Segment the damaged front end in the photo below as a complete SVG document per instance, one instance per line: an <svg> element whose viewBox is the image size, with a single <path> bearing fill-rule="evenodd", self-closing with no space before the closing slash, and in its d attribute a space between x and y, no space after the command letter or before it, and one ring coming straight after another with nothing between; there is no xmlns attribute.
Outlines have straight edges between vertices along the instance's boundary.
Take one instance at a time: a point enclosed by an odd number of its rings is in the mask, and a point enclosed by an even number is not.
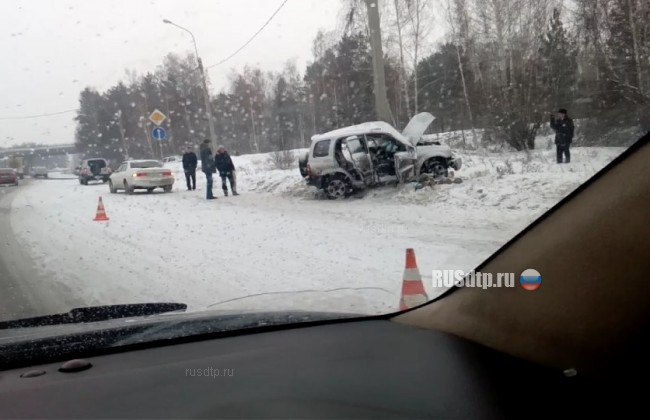
<svg viewBox="0 0 650 420"><path fill-rule="evenodd" d="M459 155L458 157L454 152L452 152L452 156L448 159L448 166L453 169L457 171L461 169L462 165L462 159Z"/></svg>

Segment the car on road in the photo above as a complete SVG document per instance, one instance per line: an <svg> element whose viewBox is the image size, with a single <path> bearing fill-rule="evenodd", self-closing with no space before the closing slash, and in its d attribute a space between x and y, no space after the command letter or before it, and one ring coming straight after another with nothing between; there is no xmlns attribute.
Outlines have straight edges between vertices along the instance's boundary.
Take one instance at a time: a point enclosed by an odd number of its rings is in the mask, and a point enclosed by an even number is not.
<svg viewBox="0 0 650 420"><path fill-rule="evenodd" d="M119 190L123 190L128 194L132 194L137 189L144 189L149 193L153 192L155 188L161 188L166 192L171 192L175 179L171 170L163 167L163 163L156 160L131 160L122 163L110 176L109 181L109 188L111 193L115 193Z"/></svg>
<svg viewBox="0 0 650 420"><path fill-rule="evenodd" d="M107 160L102 158L93 158L82 161L79 172L79 183L86 186L91 181L99 181L107 183L112 172Z"/></svg>
<svg viewBox="0 0 650 420"><path fill-rule="evenodd" d="M309 151L299 159L299 167L301 174L308 184L324 190L329 199L341 198L356 190L360 190L380 184L384 177L394 177L400 182L412 181L424 174L436 178L448 176L448 168L459 170L463 161L446 145L422 141L422 136L427 128L435 118L429 113L424 112L414 116L401 134L389 124L381 121L369 122L339 129L312 137Z"/></svg>
<svg viewBox="0 0 650 420"><path fill-rule="evenodd" d="M16 186L20 183L18 182L19 176L16 170L12 168L0 168L0 185L12 185Z"/></svg>
<svg viewBox="0 0 650 420"><path fill-rule="evenodd" d="M23 157L19 156L11 156L8 162L8 166L16 171L16 173L19 178L19 179L23 179L26 174L26 165L25 165Z"/></svg>
<svg viewBox="0 0 650 420"><path fill-rule="evenodd" d="M32 168L32 177L35 178L41 177L44 178L48 178L48 170L46 167L38 166L40 167L36 167Z"/></svg>
<svg viewBox="0 0 650 420"><path fill-rule="evenodd" d="M169 156L163 158L163 163L180 162L182 161L182 156Z"/></svg>

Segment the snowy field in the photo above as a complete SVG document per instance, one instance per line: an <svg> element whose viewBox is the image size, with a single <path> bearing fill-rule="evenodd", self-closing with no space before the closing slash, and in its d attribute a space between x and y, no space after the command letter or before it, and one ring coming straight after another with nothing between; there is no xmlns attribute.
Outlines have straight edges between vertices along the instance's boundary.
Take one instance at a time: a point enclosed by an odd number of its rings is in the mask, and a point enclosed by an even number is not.
<svg viewBox="0 0 650 420"><path fill-rule="evenodd" d="M397 310L406 248L413 247L430 299L443 291L430 288L431 269L472 269L505 242L623 151L619 148L573 148L571 164L556 165L554 150L514 153L459 152L464 164L456 174L464 183L415 189L413 184L371 190L365 197L330 201L303 182L296 167L289 170L273 169L267 154L235 156L240 197L223 197L218 176L214 188L217 200L205 201L204 176L199 171L197 191L187 192L180 166L171 166L177 178L173 193L109 194L107 184L81 186L75 179L37 180L24 184L12 204L11 225L21 245L30 251L43 278L56 283L88 305L165 301L186 302L191 310L214 309L304 309L376 313ZM99 195L103 199L110 222L93 222Z"/></svg>

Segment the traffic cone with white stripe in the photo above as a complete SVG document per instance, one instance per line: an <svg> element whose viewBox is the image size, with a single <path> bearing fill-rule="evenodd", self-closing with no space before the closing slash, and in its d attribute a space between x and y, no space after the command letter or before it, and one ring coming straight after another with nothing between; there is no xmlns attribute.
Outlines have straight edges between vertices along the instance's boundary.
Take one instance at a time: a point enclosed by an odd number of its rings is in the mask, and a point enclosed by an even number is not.
<svg viewBox="0 0 650 420"><path fill-rule="evenodd" d="M108 221L109 219L105 211L101 195L99 198L96 216L93 220L96 221Z"/></svg>
<svg viewBox="0 0 650 420"><path fill-rule="evenodd" d="M405 268L403 277L402 292L400 300L400 310L406 310L428 302L428 297L424 288L421 275L417 266L414 250L410 248L406 250L406 257Z"/></svg>

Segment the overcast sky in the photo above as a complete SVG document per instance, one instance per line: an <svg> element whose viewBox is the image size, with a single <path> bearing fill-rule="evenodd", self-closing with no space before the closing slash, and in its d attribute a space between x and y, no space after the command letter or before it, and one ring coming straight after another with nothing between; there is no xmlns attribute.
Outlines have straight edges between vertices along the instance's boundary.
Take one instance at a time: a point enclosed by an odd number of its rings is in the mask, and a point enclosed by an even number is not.
<svg viewBox="0 0 650 420"><path fill-rule="evenodd" d="M206 66L217 62L231 54L258 30L284 0L2 0L0 25L0 147L31 141L52 144L74 142L74 112L56 116L18 120L5 118L56 112L77 108L79 92L87 85L102 91L124 78L127 68L143 73L154 69L170 51L181 54L193 51L190 35L161 21L165 18L190 29L196 37L200 54ZM289 59L296 59L300 70L311 57L312 42L319 29L335 29L341 0L289 0L268 26L243 51L223 65L208 70L213 92L222 89L230 68L241 68L246 64L257 64L266 70L279 71Z"/></svg>

